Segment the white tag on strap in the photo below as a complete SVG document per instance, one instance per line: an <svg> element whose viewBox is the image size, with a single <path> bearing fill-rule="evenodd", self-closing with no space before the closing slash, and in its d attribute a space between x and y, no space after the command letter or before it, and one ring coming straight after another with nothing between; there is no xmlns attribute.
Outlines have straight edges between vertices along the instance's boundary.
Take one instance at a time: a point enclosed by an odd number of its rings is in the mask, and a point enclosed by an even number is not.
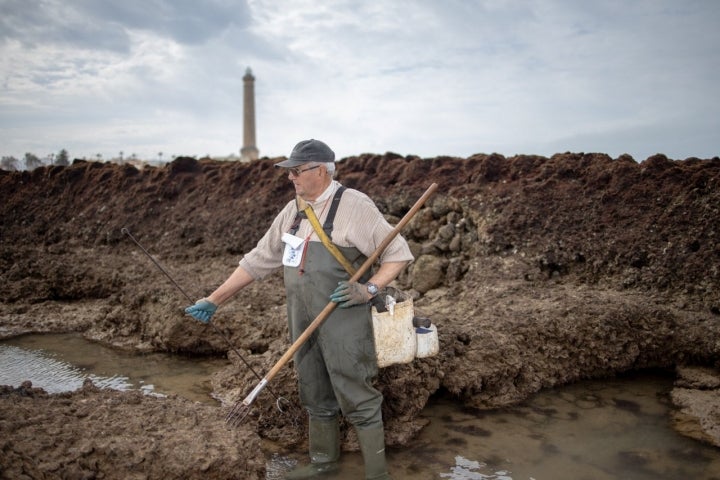
<svg viewBox="0 0 720 480"><path fill-rule="evenodd" d="M301 264L304 239L288 233L284 233L282 237L283 242L285 242L285 248L282 262L284 266L297 267Z"/></svg>

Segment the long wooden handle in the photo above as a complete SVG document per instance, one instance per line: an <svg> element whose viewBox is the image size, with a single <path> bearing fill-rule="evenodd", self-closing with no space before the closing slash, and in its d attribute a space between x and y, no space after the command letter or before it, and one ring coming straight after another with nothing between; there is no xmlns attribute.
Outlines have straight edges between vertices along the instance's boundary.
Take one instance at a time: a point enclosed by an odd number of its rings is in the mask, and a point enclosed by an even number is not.
<svg viewBox="0 0 720 480"><path fill-rule="evenodd" d="M337 303L331 301L326 306L317 316L313 321L293 343L285 353L276 363L250 394L243 400L243 404L250 405L260 392L275 375L289 362L292 357L307 340L318 327L323 323L336 307ZM355 274L350 278L350 281L358 281L373 264L392 241L419 210L422 206L438 187L434 182L417 201L390 233L386 237L376 249L359 268Z"/></svg>

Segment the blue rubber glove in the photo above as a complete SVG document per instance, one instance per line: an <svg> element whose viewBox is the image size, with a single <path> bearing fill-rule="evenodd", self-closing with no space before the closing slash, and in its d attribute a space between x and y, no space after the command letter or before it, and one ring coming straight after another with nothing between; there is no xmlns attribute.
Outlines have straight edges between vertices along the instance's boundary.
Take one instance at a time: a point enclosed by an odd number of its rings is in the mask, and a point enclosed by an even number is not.
<svg viewBox="0 0 720 480"><path fill-rule="evenodd" d="M330 297L331 301L338 303L339 308L347 308L353 306L367 303L369 299L366 286L357 282L341 281L338 285L333 293Z"/></svg>
<svg viewBox="0 0 720 480"><path fill-rule="evenodd" d="M190 315L199 321L203 323L207 324L217 309L217 305L205 299L199 299L194 305L190 306L185 309L185 313Z"/></svg>

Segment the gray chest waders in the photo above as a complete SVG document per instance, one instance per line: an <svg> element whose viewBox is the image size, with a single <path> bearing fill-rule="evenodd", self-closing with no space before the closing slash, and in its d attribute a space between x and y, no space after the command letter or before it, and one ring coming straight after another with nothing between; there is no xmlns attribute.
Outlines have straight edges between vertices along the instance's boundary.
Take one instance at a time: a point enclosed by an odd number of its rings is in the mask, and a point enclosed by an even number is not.
<svg viewBox="0 0 720 480"><path fill-rule="evenodd" d="M354 425L364 429L382 424L381 413L382 396L371 384L378 371L375 352L370 305L366 304L343 309L337 307L293 357L298 375L301 402L313 418L326 418L336 416L339 410ZM284 267L284 276L287 298L288 323L292 342L296 339L325 307L339 281L347 280L351 277L321 242L308 242L301 267ZM367 259L354 247L337 247L356 269ZM326 222L324 229L332 228ZM332 222L332 216L329 211L328 219Z"/></svg>

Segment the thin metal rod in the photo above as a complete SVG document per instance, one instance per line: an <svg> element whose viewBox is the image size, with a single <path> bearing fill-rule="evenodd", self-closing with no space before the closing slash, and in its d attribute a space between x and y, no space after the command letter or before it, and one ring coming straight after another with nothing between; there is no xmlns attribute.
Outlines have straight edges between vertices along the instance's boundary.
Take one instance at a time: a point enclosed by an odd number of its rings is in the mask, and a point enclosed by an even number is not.
<svg viewBox="0 0 720 480"><path fill-rule="evenodd" d="M194 301L182 288L162 266L155 259L139 242L130 232L126 227L121 228L121 232L129 237L145 254L158 268L174 285L185 297L190 303L194 303Z"/></svg>
<svg viewBox="0 0 720 480"><path fill-rule="evenodd" d="M122 227L121 232L129 237L145 254L171 282L185 297L190 303L194 303L193 299L188 295L172 277L139 242L130 232L126 227ZM208 322L213 329L222 337L231 349L242 361L255 376L257 379L262 381L262 377L258 374L239 351L235 347L226 335L217 327L212 322ZM279 409L282 411L279 406L282 397L278 396L268 387L268 391L275 397Z"/></svg>

